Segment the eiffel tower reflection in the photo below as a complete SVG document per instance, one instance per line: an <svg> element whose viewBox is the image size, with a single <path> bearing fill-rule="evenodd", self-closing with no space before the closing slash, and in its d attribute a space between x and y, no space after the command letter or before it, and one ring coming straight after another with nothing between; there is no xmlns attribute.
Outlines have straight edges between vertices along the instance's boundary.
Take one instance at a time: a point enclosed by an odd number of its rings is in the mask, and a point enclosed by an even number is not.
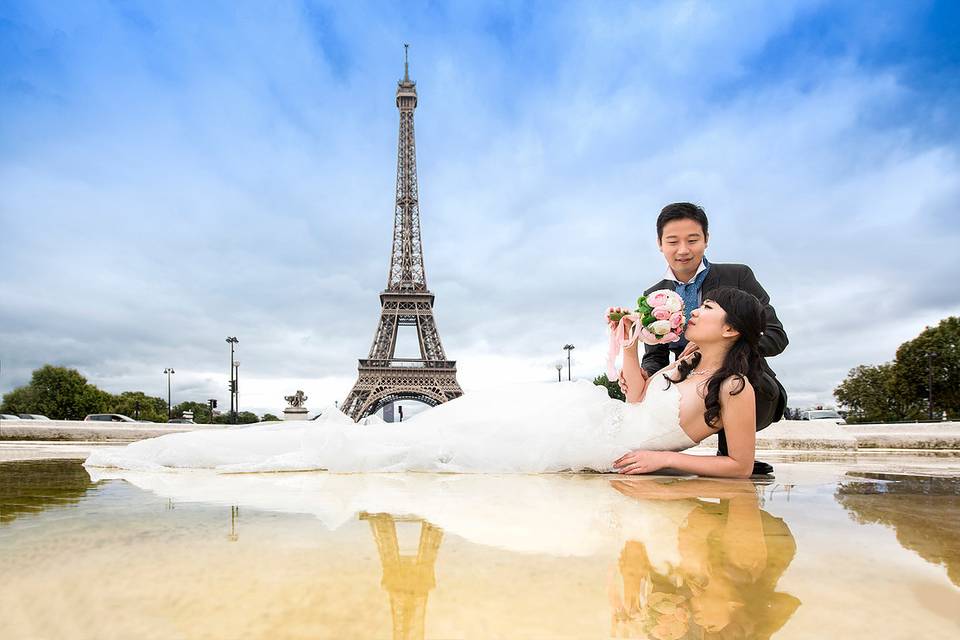
<svg viewBox="0 0 960 640"><path fill-rule="evenodd" d="M435 563L443 535L443 530L420 518L394 515L384 513L370 514L360 513L360 519L368 521L377 545L383 571L381 587L389 593L393 630L393 638L397 640L422 639L425 633L425 617L428 594L435 586ZM420 522L419 544L415 555L401 555L396 526L397 522Z"/></svg>

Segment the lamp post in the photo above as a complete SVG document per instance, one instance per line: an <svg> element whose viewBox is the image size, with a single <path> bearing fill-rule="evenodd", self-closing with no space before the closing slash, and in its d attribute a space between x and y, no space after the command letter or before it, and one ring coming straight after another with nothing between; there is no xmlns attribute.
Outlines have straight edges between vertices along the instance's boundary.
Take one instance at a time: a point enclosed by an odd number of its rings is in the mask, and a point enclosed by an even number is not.
<svg viewBox="0 0 960 640"><path fill-rule="evenodd" d="M167 375L168 381L168 422L172 416L171 389L171 375L175 373L174 368L165 368L163 373Z"/></svg>
<svg viewBox="0 0 960 640"><path fill-rule="evenodd" d="M933 359L937 354L933 352L927 352L926 355L928 362L928 418L931 422L933 419Z"/></svg>
<svg viewBox="0 0 960 640"><path fill-rule="evenodd" d="M557 369L558 378L558 382L562 382L561 375L562 370L563 366L563 363L558 361L555 365L556 371Z"/></svg>
<svg viewBox="0 0 960 640"><path fill-rule="evenodd" d="M571 344L565 344L563 349L567 350L567 354L568 363L567 361L568 369L568 381L572 380L571 379L571 353L575 346Z"/></svg>
<svg viewBox="0 0 960 640"><path fill-rule="evenodd" d="M238 419L239 409L239 371L240 361L234 361L234 388L235 402L234 423L236 423Z"/></svg>
<svg viewBox="0 0 960 640"><path fill-rule="evenodd" d="M230 421L235 424L235 418L236 416L234 407L236 387L234 376L234 350L235 346L240 341L235 337L227 337L226 342L230 344L230 380L229 384L230 398Z"/></svg>

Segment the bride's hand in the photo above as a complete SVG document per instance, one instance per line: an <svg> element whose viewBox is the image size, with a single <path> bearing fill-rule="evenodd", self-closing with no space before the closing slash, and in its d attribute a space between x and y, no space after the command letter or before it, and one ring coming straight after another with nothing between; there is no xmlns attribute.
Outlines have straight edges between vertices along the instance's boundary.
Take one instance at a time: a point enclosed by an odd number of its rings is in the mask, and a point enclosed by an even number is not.
<svg viewBox="0 0 960 640"><path fill-rule="evenodd" d="M659 451L635 450L626 454L614 462L613 466L619 473L628 474L639 474L652 473L668 466L668 456L670 452Z"/></svg>
<svg viewBox="0 0 960 640"><path fill-rule="evenodd" d="M624 375L622 369L618 378L618 383L619 387L624 394L624 395L628 395L629 386ZM649 379L650 373L643 369L640 369L641 376L644 381Z"/></svg>
<svg viewBox="0 0 960 640"><path fill-rule="evenodd" d="M622 316L627 316L630 312L630 310L620 307L611 307L607 313L607 320L608 326L612 331L618 326L620 319L613 320L610 316L612 314L618 314ZM626 322L628 327L632 322L628 319Z"/></svg>

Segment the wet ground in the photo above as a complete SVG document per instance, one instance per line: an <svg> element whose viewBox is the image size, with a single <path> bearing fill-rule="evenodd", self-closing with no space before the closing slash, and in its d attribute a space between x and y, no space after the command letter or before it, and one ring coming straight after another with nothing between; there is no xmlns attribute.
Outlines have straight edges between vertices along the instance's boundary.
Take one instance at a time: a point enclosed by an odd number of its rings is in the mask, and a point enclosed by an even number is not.
<svg viewBox="0 0 960 640"><path fill-rule="evenodd" d="M90 474L74 459L19 460L0 463L0 626L3 638L658 638L903 638L956 637L960 632L960 457L949 452L923 455L876 452L832 455L764 452L777 471L774 478L734 481L674 477L632 478L604 475L482 476L414 474L335 475L320 473L219 475L203 472L156 474Z"/></svg>

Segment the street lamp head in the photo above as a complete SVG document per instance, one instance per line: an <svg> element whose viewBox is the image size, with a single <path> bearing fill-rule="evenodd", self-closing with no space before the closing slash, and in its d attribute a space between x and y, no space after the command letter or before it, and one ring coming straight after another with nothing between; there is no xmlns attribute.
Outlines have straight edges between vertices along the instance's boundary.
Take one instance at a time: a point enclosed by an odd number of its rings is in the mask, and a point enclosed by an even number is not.
<svg viewBox="0 0 960 640"><path fill-rule="evenodd" d="M562 348L569 351L575 349L575 346L571 344L567 344Z"/></svg>
<svg viewBox="0 0 960 640"><path fill-rule="evenodd" d="M227 337L226 340L227 343L231 343L235 344L239 342L237 338L235 337Z"/></svg>

